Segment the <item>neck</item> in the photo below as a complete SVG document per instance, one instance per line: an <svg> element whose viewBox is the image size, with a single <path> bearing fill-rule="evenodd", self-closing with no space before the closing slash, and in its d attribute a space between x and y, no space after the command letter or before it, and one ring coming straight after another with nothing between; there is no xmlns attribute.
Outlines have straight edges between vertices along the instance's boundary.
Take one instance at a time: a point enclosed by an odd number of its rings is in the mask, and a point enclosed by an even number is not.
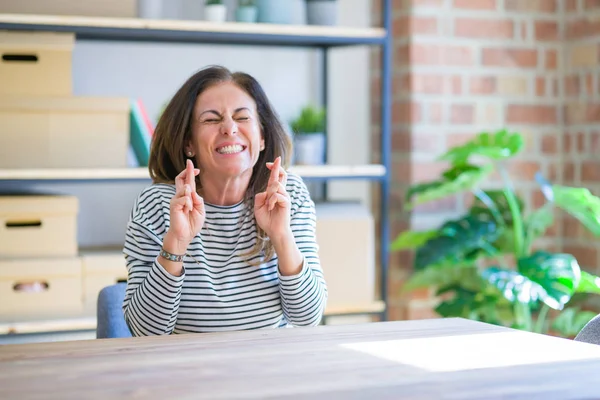
<svg viewBox="0 0 600 400"><path fill-rule="evenodd" d="M203 197L205 203L222 206L228 206L236 204L243 200L246 194L252 173L251 169L239 176L233 177L215 177L211 179L205 176L201 176L202 187L200 195Z"/></svg>

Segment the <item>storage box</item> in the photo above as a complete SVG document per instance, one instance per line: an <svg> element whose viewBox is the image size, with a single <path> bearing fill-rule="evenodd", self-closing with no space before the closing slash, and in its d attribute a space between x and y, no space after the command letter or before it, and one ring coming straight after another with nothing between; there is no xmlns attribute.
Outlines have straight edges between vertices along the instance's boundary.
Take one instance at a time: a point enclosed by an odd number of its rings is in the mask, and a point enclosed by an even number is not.
<svg viewBox="0 0 600 400"><path fill-rule="evenodd" d="M41 97L3 96L0 101L0 168L127 168L127 155L129 144L129 98L63 97Z"/></svg>
<svg viewBox="0 0 600 400"><path fill-rule="evenodd" d="M320 260L328 287L328 307L340 307L370 305L375 301L375 249L374 224L373 219L366 207L359 204L347 203L325 203L316 205L317 220L316 231Z"/></svg>
<svg viewBox="0 0 600 400"><path fill-rule="evenodd" d="M126 282L128 273L124 256L121 250L107 250L105 251L85 251L81 253L83 277L83 311L86 316L96 315L97 298L100 291L105 287L121 282Z"/></svg>
<svg viewBox="0 0 600 400"><path fill-rule="evenodd" d="M136 0L32 0L2 0L0 8L0 13L33 14L41 14L83 16L110 17L135 17L136 11ZM169 0L162 0L166 2Z"/></svg>
<svg viewBox="0 0 600 400"><path fill-rule="evenodd" d="M28 195L26 196L0 196L0 259L23 257L29 258L42 257L77 257L77 228L78 198L73 196L60 196Z"/></svg>
<svg viewBox="0 0 600 400"><path fill-rule="evenodd" d="M70 96L72 92L72 52L75 39L73 33L33 32L0 31L0 95L15 95Z"/></svg>
<svg viewBox="0 0 600 400"><path fill-rule="evenodd" d="M59 318L71 318L80 316L82 311L81 262L79 258L37 259L0 260L0 322L15 322L39 320L49 320Z"/></svg>

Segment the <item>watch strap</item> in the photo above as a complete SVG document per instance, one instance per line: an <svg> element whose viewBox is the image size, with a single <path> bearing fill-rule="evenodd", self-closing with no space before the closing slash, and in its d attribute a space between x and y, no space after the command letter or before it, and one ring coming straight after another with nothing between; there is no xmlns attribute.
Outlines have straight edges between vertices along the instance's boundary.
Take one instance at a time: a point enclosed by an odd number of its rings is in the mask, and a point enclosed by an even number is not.
<svg viewBox="0 0 600 400"><path fill-rule="evenodd" d="M159 254L159 255L164 258L170 261L175 262L182 262L184 258L185 254L183 255L178 255L168 252L162 248Z"/></svg>

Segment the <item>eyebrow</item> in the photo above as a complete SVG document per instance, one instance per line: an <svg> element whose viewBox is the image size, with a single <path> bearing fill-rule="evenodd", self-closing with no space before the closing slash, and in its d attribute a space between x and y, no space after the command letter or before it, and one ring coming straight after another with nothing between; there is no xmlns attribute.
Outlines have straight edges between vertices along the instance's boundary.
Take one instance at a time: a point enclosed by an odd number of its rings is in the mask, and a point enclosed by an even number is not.
<svg viewBox="0 0 600 400"><path fill-rule="evenodd" d="M218 111L211 109L210 110L206 110L201 113L200 116L200 117L206 113L210 113L214 114L218 116L222 116L221 115ZM234 112L235 113L245 110L249 111L251 110L247 107L242 107L235 109Z"/></svg>

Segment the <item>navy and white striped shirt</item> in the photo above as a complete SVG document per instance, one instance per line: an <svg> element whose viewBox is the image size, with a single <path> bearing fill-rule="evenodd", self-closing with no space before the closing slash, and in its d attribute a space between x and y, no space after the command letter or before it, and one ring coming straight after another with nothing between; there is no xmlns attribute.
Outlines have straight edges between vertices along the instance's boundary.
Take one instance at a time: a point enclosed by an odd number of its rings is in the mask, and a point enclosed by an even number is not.
<svg viewBox="0 0 600 400"><path fill-rule="evenodd" d="M205 204L206 218L202 229L189 246L184 262L184 273L180 276L173 276L162 267L158 255L162 245L162 240L170 225L169 204L175 192L175 185L154 184L143 190L134 205L127 228L124 251L128 272L127 289L123 307L126 320L134 336L195 332L207 332L316 325L320 322L327 300L327 290L319 260L315 233L316 223L315 206L302 179L289 172L286 188L291 198L291 228L304 260L301 272L294 276L283 276L279 273L277 255L257 266L251 265L244 255L254 247L257 237L252 207L245 202L230 206L220 206Z"/></svg>

